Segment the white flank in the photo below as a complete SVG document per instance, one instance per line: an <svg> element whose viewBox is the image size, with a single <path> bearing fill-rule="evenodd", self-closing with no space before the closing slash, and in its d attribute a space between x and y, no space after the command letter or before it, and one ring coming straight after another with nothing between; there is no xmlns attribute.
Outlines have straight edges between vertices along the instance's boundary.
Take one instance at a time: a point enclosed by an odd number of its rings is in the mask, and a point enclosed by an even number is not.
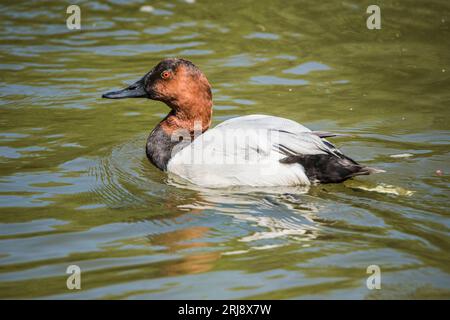
<svg viewBox="0 0 450 320"><path fill-rule="evenodd" d="M334 151L307 128L291 120L277 117L261 115L253 115L230 119L207 131L187 146L174 155L167 165L168 172L173 173L195 184L208 187L245 186L282 186L309 185L310 181L305 174L303 166L297 163L291 164L283 164L278 161L286 156L286 150L298 154L321 154Z"/></svg>

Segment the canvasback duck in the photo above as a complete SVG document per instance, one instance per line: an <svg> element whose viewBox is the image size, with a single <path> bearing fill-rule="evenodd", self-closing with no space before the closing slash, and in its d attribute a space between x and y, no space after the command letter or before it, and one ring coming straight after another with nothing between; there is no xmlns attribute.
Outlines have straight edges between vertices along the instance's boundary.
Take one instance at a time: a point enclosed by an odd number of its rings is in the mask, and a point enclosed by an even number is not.
<svg viewBox="0 0 450 320"><path fill-rule="evenodd" d="M230 119L209 130L211 123L213 105L211 87L205 75L191 62L184 59L170 58L161 61L141 79L124 89L106 93L101 97L111 99L134 98L147 98L163 102L171 109L167 116L151 131L146 144L146 154L151 163L161 170L174 174L190 182L201 186L212 187L241 186L284 186L307 185L315 183L338 183L353 177L383 171L359 164L339 151L335 146L325 139L337 135L332 133L313 131L294 121L278 117L265 115L249 115Z"/></svg>

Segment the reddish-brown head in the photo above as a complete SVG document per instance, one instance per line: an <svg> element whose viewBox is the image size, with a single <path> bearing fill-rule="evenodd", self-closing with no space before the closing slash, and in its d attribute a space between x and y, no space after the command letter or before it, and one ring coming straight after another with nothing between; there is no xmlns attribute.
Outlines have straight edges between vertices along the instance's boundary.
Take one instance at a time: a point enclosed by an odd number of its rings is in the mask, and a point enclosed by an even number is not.
<svg viewBox="0 0 450 320"><path fill-rule="evenodd" d="M166 103L172 110L162 125L166 127L167 131L171 131L178 128L193 129L195 121L201 121L202 129L206 130L210 125L212 113L212 98L211 87L206 77L192 62L182 59L170 58L172 59L165 59L159 63L148 73L140 80L128 87L122 90L108 93L103 95L104 98L119 99L133 97L145 97Z"/></svg>

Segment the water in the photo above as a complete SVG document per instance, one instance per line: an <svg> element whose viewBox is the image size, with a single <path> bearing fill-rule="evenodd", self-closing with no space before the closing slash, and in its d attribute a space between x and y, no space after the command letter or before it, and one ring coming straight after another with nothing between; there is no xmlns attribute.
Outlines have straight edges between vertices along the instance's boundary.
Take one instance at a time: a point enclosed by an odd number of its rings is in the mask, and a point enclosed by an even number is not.
<svg viewBox="0 0 450 320"><path fill-rule="evenodd" d="M66 4L58 1L18 1L0 4L0 102L1 106L0 161L0 298L280 298L287 299L310 298L450 298L449 209L450 6L448 1L381 1L382 30L368 30L365 25L367 1L227 1L222 3L200 0L190 3L179 1L76 1L82 12L82 31L65 28ZM113 101L100 99L100 94L137 80L162 58L172 56L190 59L204 71L214 88L214 124L236 116L260 113L288 117L316 130L333 131L353 135L332 139L345 153L365 164L383 169L387 173L354 179L343 184L293 188L208 190L180 185L147 162L144 149L147 134L169 110L161 103L139 99ZM82 269L82 289L71 291L66 288L66 268L74 263ZM381 290L367 290L367 266L378 265L381 269ZM141 11L143 5L151 5L154 10Z"/></svg>

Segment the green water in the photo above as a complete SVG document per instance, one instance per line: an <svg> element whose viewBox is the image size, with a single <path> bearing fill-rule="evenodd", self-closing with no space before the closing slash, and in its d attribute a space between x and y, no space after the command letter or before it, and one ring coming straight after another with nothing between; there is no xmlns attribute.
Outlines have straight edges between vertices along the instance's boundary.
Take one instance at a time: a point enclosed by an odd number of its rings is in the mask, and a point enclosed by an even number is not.
<svg viewBox="0 0 450 320"><path fill-rule="evenodd" d="M189 298L345 298L368 299L393 298L450 298L449 177L450 161L450 3L446 0L422 1L376 1L381 8L382 30L366 29L366 9L373 1L197 1L191 4L181 1L114 1L18 1L0 4L0 139L0 298L130 298L134 299ZM189 58L206 73L214 89L214 124L236 116L260 113L288 117L313 129L352 134L332 140L343 152L365 164L388 171L383 174L360 177L344 184L315 186L309 189L291 188L213 190L178 187L146 160L144 149L147 134L169 110L164 104L144 99L102 100L100 94L137 80L162 58L172 56ZM78 4L81 8L82 30L66 29L67 5ZM66 289L66 268L73 263L81 268L81 290ZM368 265L378 265L381 270L381 290L369 290L366 285ZM152 5L153 12L140 12L142 5Z"/></svg>

